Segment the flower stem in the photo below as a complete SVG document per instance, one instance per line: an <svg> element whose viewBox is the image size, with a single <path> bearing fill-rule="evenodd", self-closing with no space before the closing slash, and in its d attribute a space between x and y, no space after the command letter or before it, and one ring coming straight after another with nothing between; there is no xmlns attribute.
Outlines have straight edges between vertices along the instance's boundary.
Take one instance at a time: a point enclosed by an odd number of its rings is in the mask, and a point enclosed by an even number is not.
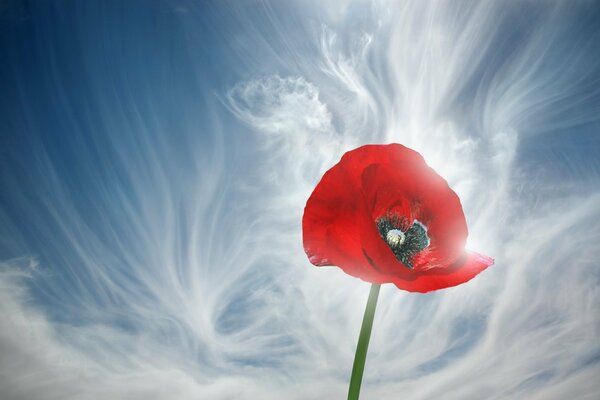
<svg viewBox="0 0 600 400"><path fill-rule="evenodd" d="M352 371L348 395L348 400L358 400L366 358L377 302L381 284L372 284L370 291L368 300L364 315L356 351Z"/></svg>

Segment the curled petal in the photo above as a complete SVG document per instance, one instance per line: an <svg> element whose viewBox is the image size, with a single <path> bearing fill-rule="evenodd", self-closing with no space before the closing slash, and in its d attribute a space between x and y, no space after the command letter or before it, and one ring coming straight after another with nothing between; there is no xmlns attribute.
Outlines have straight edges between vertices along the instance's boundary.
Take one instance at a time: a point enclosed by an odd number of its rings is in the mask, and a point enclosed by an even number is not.
<svg viewBox="0 0 600 400"><path fill-rule="evenodd" d="M494 260L487 256L474 252L466 251L459 260L445 268L434 268L418 273L414 280L408 281L403 279L393 278L392 281L398 288L412 292L419 292L424 293L436 290L459 285L472 279L488 267L494 264Z"/></svg>

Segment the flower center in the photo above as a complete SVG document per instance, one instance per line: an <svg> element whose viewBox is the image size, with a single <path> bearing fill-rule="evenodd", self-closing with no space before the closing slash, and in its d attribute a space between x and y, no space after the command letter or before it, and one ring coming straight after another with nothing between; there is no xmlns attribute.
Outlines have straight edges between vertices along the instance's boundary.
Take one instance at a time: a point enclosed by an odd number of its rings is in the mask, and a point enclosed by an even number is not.
<svg viewBox="0 0 600 400"><path fill-rule="evenodd" d="M394 247L396 247L402 245L405 241L406 237L404 233L400 230L398 229L392 229L387 232L386 236L386 240L389 246Z"/></svg>
<svg viewBox="0 0 600 400"><path fill-rule="evenodd" d="M399 220L392 216L380 218L375 222L380 235L393 252L396 258L408 268L413 269L412 260L417 253L429 246L430 240L427 234L427 227L416 219L406 231L401 230Z"/></svg>

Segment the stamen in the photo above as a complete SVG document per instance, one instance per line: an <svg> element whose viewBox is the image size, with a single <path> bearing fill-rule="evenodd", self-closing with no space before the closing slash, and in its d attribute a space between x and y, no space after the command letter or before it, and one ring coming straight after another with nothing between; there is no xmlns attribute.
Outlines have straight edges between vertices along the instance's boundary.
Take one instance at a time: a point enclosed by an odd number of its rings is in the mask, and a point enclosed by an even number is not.
<svg viewBox="0 0 600 400"><path fill-rule="evenodd" d="M390 248L397 259L410 269L413 269L412 260L417 253L429 246L430 240L427 234L427 227L419 221L414 220L411 226L406 231L402 231L398 223L399 218L392 216L381 218L376 221L377 228L382 238Z"/></svg>

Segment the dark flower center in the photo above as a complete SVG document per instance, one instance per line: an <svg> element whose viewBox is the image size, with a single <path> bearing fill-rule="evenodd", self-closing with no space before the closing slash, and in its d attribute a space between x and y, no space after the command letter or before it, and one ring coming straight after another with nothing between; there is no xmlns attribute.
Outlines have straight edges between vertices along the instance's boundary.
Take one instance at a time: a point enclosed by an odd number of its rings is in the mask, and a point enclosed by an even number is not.
<svg viewBox="0 0 600 400"><path fill-rule="evenodd" d="M396 218L390 217L382 217L375 222L380 235L392 251L397 259L409 268L413 270L412 260L415 254L429 246L430 242L426 227L416 219L408 229L402 230Z"/></svg>

